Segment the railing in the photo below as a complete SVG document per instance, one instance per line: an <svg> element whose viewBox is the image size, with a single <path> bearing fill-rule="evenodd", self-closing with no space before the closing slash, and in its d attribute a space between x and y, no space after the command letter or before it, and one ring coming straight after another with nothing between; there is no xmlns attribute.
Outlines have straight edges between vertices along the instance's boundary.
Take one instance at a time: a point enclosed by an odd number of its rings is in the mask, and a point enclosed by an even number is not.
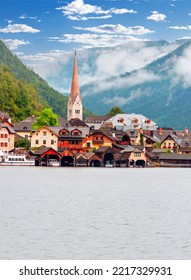
<svg viewBox="0 0 191 280"><path fill-rule="evenodd" d="M82 144L68 144L64 143L66 144L60 143L58 145L59 148L63 148L78 149L82 149Z"/></svg>
<svg viewBox="0 0 191 280"><path fill-rule="evenodd" d="M95 144L104 144L104 140L93 140L92 143Z"/></svg>

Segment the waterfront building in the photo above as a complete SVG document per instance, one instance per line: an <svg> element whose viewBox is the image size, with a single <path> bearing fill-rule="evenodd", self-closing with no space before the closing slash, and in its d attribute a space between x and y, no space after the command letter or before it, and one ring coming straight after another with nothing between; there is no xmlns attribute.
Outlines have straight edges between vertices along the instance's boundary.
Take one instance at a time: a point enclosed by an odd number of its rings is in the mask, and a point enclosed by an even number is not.
<svg viewBox="0 0 191 280"><path fill-rule="evenodd" d="M77 62L76 51L75 53L74 60L73 73L72 77L71 90L68 101L67 114L67 119L68 121L74 118L79 118L81 121L83 117L83 109L82 100L80 95L80 91L78 79L78 73Z"/></svg>
<svg viewBox="0 0 191 280"><path fill-rule="evenodd" d="M84 151L83 144L83 139L85 139L89 134L89 128L88 126L86 127L67 127L60 129L60 131L58 133L59 136L58 141L58 148L61 152L62 149L68 148L74 153L79 153Z"/></svg>
<svg viewBox="0 0 191 280"><path fill-rule="evenodd" d="M0 123L0 149L2 154L7 155L10 151L14 149L14 144L15 132L11 125L9 126L1 122Z"/></svg>
<svg viewBox="0 0 191 280"><path fill-rule="evenodd" d="M55 131L54 132L51 128L44 126L31 133L31 148L38 148L42 146L46 147L50 147L57 151L58 147L58 136Z"/></svg>

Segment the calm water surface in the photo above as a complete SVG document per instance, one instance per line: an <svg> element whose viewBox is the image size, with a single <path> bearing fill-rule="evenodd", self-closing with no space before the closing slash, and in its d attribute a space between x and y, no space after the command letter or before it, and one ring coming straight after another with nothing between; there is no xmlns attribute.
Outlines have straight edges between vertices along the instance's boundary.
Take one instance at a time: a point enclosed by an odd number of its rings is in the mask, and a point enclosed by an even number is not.
<svg viewBox="0 0 191 280"><path fill-rule="evenodd" d="M191 170L187 169L146 169L68 168L14 167L0 167L0 259L109 259L191 259Z"/></svg>

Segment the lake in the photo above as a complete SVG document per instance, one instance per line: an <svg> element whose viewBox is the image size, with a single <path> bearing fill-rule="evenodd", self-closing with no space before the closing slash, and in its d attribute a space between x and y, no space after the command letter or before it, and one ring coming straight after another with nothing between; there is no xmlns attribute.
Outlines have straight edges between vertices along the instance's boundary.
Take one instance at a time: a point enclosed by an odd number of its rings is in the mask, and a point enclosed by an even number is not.
<svg viewBox="0 0 191 280"><path fill-rule="evenodd" d="M0 259L46 259L58 260L63 259L78 260L93 259L99 260L144 259L191 259L191 205L190 201L191 195L191 169L167 168L77 168L24 167L4 167L0 166Z"/></svg>

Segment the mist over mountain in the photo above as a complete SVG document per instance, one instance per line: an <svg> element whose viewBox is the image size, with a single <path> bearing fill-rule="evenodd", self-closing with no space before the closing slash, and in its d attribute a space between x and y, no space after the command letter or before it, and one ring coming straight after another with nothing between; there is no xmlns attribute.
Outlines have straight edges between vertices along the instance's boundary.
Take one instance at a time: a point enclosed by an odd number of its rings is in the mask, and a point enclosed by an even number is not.
<svg viewBox="0 0 191 280"><path fill-rule="evenodd" d="M84 105L95 114L102 115L106 114L112 106L120 106L126 113L141 113L155 120L161 126L169 126L182 129L185 126L191 127L191 112L189 104L191 97L191 40L182 39L171 43L163 40L157 41L130 41L125 44L113 47L94 48L77 51L77 55L80 87ZM53 61L47 65L42 65L41 71L45 78L51 86L63 92L69 93L70 89L73 61L73 53L59 56L58 60ZM46 71L42 68L46 67Z"/></svg>
<svg viewBox="0 0 191 280"><path fill-rule="evenodd" d="M170 126L181 130L184 126L191 127L191 110L190 106L191 96L191 42L188 41L166 55L146 65L145 67L100 81L88 84L81 88L82 95L85 106L86 106L97 114L103 114L109 110L113 106L120 106L126 113L141 113L153 119L161 126Z"/></svg>
<svg viewBox="0 0 191 280"><path fill-rule="evenodd" d="M167 43L169 42L163 40L159 41L129 41L125 44L111 47L101 47L85 49L77 51L77 56L80 85L81 87L88 83L109 78L144 67L146 65L156 59L167 54L177 48L182 42ZM72 73L74 53L53 52L49 54L52 58L43 60L41 56L37 57L36 65L32 65L33 61L24 60L23 62L30 64L37 73L46 80L47 80L50 85L57 90L63 93L69 93L70 89Z"/></svg>

